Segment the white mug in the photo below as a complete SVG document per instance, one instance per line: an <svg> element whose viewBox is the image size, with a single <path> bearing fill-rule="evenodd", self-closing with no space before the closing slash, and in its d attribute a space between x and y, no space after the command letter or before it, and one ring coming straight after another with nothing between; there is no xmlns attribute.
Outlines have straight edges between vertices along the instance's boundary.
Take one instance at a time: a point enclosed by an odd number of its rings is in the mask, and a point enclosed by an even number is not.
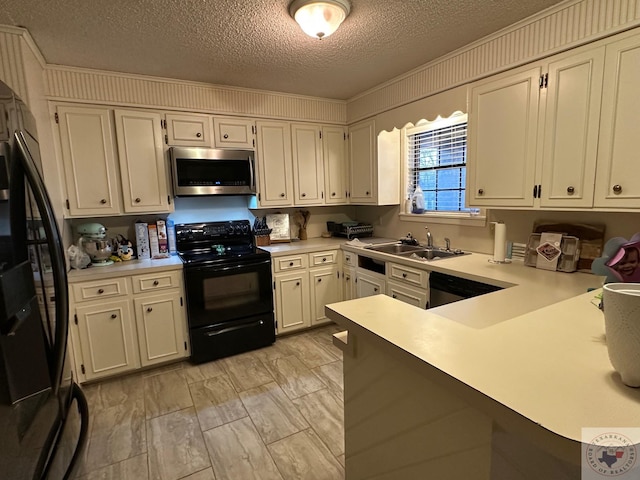
<svg viewBox="0 0 640 480"><path fill-rule="evenodd" d="M623 384L633 387L640 387L640 283L610 283L603 286L603 306L605 321L606 341L610 360L612 365L621 376Z"/></svg>

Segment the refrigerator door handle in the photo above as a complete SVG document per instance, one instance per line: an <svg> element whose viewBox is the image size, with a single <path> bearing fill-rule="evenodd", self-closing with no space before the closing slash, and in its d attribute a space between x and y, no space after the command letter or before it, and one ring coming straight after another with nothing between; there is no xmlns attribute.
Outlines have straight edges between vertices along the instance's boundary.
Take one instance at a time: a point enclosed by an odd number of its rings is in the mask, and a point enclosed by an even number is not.
<svg viewBox="0 0 640 480"><path fill-rule="evenodd" d="M51 377L53 394L58 395L62 377L67 346L68 316L69 308L68 301L67 278L62 239L55 218L54 212L42 178L29 151L23 132L16 131L14 135L17 148L12 163L21 165L24 174L30 186L41 217L46 236L49 249L56 299L55 308L55 331L52 349L52 358Z"/></svg>

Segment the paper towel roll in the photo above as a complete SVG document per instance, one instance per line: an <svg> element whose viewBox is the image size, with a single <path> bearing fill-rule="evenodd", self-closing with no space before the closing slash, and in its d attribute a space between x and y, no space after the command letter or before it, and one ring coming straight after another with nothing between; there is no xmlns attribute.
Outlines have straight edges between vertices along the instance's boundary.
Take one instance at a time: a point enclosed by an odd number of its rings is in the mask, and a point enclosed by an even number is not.
<svg viewBox="0 0 640 480"><path fill-rule="evenodd" d="M494 225L495 229L494 238L494 249L493 260L496 262L505 262L506 242L506 225L502 223L495 222Z"/></svg>

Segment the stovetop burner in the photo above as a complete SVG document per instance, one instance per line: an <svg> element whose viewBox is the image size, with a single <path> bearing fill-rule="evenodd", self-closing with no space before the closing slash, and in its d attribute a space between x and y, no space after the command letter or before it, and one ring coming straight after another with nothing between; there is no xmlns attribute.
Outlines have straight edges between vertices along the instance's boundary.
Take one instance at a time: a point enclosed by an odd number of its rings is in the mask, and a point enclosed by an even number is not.
<svg viewBox="0 0 640 480"><path fill-rule="evenodd" d="M249 221L245 220L213 222L176 225L176 244L179 255L185 264L215 264L265 256L269 256L269 253L254 246Z"/></svg>

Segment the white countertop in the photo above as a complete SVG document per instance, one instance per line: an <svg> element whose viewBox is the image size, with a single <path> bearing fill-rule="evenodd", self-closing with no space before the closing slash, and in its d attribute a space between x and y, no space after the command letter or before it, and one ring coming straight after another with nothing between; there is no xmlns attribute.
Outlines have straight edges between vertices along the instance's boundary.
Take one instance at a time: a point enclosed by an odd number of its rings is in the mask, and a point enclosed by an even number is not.
<svg viewBox="0 0 640 480"><path fill-rule="evenodd" d="M306 240L290 242L291 243L277 243L265 246L258 247L270 252L273 257L282 256L299 253L308 253L316 251L320 249L336 249L340 248L346 244L348 240L345 238L336 237L326 238L313 238ZM392 242L396 240L385 238L371 237L362 239L363 244L372 244Z"/></svg>
<svg viewBox="0 0 640 480"><path fill-rule="evenodd" d="M119 262L115 262L111 265L105 266L91 266L85 269L73 269L68 272L68 282L71 283L117 277L123 275L127 275L147 273L154 271L181 270L184 266L178 255L160 259L134 260Z"/></svg>

